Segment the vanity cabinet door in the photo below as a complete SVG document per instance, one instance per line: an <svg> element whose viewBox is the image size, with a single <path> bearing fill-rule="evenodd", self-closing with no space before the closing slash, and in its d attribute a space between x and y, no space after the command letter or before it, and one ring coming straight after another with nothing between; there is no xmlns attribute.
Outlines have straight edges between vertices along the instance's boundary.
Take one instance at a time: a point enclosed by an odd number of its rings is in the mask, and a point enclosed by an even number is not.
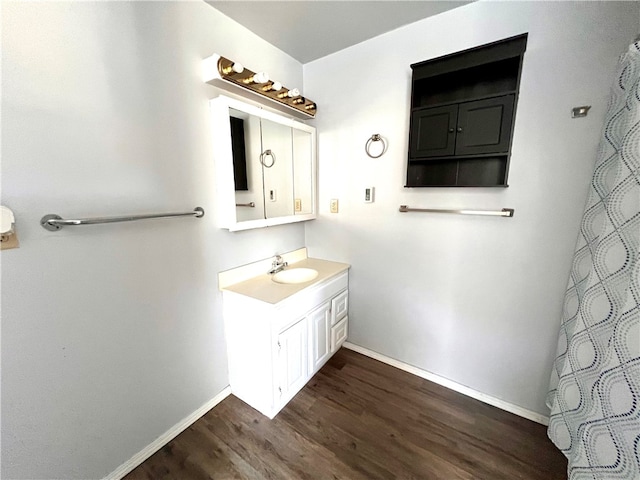
<svg viewBox="0 0 640 480"><path fill-rule="evenodd" d="M338 323L331 328L331 354L335 353L342 345L346 340L348 336L348 317L345 317Z"/></svg>
<svg viewBox="0 0 640 480"><path fill-rule="evenodd" d="M346 316L348 312L348 290L345 290L332 299L331 311L332 311L331 325L334 325Z"/></svg>
<svg viewBox="0 0 640 480"><path fill-rule="evenodd" d="M285 403L302 388L308 379L308 343L307 324L306 319L302 319L292 326L280 333L277 338L278 359L277 370L278 385L275 394L275 404L280 404Z"/></svg>
<svg viewBox="0 0 640 480"><path fill-rule="evenodd" d="M317 309L312 312L308 317L311 330L310 340L311 356L311 373L315 373L328 359L331 354L330 345L331 311L331 303L327 302Z"/></svg>

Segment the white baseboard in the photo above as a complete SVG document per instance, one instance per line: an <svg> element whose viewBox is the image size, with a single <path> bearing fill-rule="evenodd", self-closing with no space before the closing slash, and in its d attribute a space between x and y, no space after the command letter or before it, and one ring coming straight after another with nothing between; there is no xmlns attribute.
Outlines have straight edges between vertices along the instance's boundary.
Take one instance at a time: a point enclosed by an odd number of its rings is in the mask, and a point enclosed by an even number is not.
<svg viewBox="0 0 640 480"><path fill-rule="evenodd" d="M206 413L231 394L231 388L228 386L217 395L198 409L173 426L154 441L116 469L105 477L104 480L119 480L121 479L168 443Z"/></svg>
<svg viewBox="0 0 640 480"><path fill-rule="evenodd" d="M492 396L485 394L441 376L421 369L360 346L349 342L344 342L344 347L399 369L415 375L445 387L462 394L496 407L503 410L544 425L549 425L549 418L541 414L521 407Z"/></svg>

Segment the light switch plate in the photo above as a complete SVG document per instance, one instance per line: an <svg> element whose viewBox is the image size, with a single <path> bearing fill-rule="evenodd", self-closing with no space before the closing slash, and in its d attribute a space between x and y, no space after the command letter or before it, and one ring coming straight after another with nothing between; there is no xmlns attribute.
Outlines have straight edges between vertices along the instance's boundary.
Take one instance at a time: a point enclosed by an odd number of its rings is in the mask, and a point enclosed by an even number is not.
<svg viewBox="0 0 640 480"><path fill-rule="evenodd" d="M577 118L586 117L591 107L592 106L578 106L580 107L576 107L572 108L572 118Z"/></svg>
<svg viewBox="0 0 640 480"><path fill-rule="evenodd" d="M374 196L375 188L373 187L365 187L364 194L364 202L367 203L373 203L374 201Z"/></svg>
<svg viewBox="0 0 640 480"><path fill-rule="evenodd" d="M339 211L339 200L337 199L331 199L330 204L330 212L333 213L338 213Z"/></svg>

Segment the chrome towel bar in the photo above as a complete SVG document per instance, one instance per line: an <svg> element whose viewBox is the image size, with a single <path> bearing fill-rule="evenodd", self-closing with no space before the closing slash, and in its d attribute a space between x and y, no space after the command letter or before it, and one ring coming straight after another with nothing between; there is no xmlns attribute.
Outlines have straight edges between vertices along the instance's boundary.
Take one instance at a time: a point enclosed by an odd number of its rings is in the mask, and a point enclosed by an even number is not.
<svg viewBox="0 0 640 480"><path fill-rule="evenodd" d="M446 213L452 214L473 215L495 216L506 217L514 217L514 209L504 208L501 210L486 210L464 209L433 209L411 208L406 205L400 205L399 211L403 213L410 212Z"/></svg>
<svg viewBox="0 0 640 480"><path fill-rule="evenodd" d="M40 222L41 226L47 230L52 231L60 230L64 226L73 226L97 224L111 223L133 221L147 219L192 216L200 218L205 214L204 209L200 207L196 207L193 211L187 212L153 214L135 215L112 217L104 217L73 219L64 219L58 215L52 214L45 215Z"/></svg>

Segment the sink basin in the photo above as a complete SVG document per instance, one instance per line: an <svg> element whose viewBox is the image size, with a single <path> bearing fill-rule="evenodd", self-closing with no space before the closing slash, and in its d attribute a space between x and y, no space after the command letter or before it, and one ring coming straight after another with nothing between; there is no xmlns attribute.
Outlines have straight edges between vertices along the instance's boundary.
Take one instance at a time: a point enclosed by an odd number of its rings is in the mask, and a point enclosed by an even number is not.
<svg viewBox="0 0 640 480"><path fill-rule="evenodd" d="M307 282L315 279L318 275L318 271L314 269L301 267L299 268L292 268L287 270L283 270L273 275L272 280L277 283L286 284L298 284Z"/></svg>

